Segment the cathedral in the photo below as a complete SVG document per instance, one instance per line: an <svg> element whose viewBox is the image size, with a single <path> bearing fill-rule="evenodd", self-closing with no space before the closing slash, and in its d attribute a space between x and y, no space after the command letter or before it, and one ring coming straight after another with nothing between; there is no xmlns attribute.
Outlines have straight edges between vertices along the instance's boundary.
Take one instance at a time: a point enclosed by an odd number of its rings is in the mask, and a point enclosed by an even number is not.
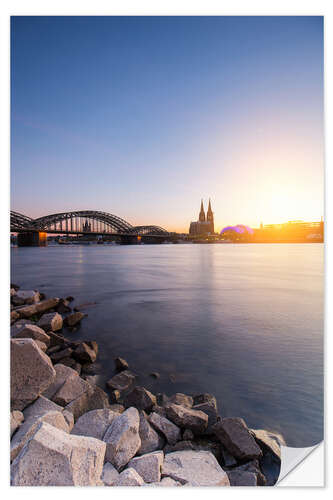
<svg viewBox="0 0 333 500"><path fill-rule="evenodd" d="M206 216L203 205L203 201L201 199L201 207L199 215L199 220L195 222L190 222L189 234L193 236L196 235L205 235L214 234L214 216L211 207L211 203L209 198L209 203L207 212L207 216Z"/></svg>

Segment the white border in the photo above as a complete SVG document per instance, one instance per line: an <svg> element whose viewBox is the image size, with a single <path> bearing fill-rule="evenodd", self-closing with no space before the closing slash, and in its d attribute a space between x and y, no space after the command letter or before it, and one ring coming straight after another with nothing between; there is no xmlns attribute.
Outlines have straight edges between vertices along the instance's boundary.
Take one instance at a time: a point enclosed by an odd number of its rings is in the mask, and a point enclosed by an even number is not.
<svg viewBox="0 0 333 500"><path fill-rule="evenodd" d="M327 90L333 87L331 75L331 65L328 54L332 60L332 34L331 1L310 0L250 1L246 0L234 2L216 1L181 0L157 1L110 1L62 0L45 2L40 0L3 0L0 7L1 17L0 33L1 65L0 75L1 81L1 145L0 149L1 161L0 173L1 177L0 189L1 217L1 261L2 265L1 296L0 302L2 323L2 344L0 365L1 373L1 424L0 428L3 433L1 443L8 443L8 399L9 351L6 344L8 323L9 247L8 243L9 179L9 15L16 15L325 15L325 33L326 137L329 138L332 131L330 116L331 106L330 95ZM51 497L67 493L71 496L89 497L95 493L91 488L73 488L69 489L60 488L8 488L8 448L1 445L0 480L0 489L11 497L22 496L27 497L31 496L44 498L45 494ZM287 494L285 488L259 488L251 489L230 488L222 490L210 489L205 494L211 496L220 495L253 496L282 493ZM155 497L157 492L161 497L170 495L170 489L121 489L114 493L107 488L100 488L96 494L101 495L142 496L146 497L150 495ZM326 222L332 211L332 203L328 197L332 182L328 167L326 167ZM200 496L207 490L187 488L173 488L172 495ZM326 312L326 371L329 367L327 349L331 344L328 333L331 322L331 315L328 306ZM287 492L293 495L300 494L303 499L309 496L313 498L313 489L301 489ZM326 166L332 164L331 144L326 140ZM297 479L297 484L308 485L308 472L304 471ZM332 304L330 289L327 283L326 305ZM326 241L329 245L331 238L330 226L326 224ZM332 276L328 260L326 266L326 279ZM329 422L330 404L326 403L326 422ZM312 473L317 467L322 468L322 461L312 464ZM316 490L315 495L328 493L328 489ZM296 471L290 474L288 486L294 485L291 478ZM330 469L331 464L326 462L326 470Z"/></svg>

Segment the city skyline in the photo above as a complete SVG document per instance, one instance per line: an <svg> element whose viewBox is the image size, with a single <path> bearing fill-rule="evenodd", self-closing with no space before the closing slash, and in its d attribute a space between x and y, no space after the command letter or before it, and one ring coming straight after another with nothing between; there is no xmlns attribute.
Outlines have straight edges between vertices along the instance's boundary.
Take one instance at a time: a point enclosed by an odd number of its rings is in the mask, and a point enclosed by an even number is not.
<svg viewBox="0 0 333 500"><path fill-rule="evenodd" d="M11 124L11 205L13 209L33 217L70 210L90 209L103 210L120 216L134 224L144 223L157 224L171 231L187 232L190 221L195 220L201 198L211 198L217 232L227 225L244 224L254 227L298 219L316 221L323 215L323 17L278 17L175 17L126 18L98 17L13 17L11 37Z"/></svg>

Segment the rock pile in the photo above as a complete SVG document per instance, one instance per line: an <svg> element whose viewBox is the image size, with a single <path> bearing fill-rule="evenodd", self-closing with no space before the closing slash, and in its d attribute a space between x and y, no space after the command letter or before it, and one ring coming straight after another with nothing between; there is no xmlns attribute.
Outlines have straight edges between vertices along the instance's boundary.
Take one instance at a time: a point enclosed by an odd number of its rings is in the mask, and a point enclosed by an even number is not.
<svg viewBox="0 0 333 500"><path fill-rule="evenodd" d="M107 393L96 384L94 365L98 356L98 344L94 341L76 342L66 339L61 332L64 325L71 328L84 317L80 312L71 312L68 299L42 299L38 291L21 291L16 285L11 287L11 426L11 485L62 485L149 486L261 486L274 484L279 476L281 437L263 430L250 430L242 418L227 418L219 415L215 397L210 394L187 395L179 393L168 396L164 394L153 394L144 387L136 385L136 377L124 359L116 357L115 366L118 372L106 384Z"/></svg>

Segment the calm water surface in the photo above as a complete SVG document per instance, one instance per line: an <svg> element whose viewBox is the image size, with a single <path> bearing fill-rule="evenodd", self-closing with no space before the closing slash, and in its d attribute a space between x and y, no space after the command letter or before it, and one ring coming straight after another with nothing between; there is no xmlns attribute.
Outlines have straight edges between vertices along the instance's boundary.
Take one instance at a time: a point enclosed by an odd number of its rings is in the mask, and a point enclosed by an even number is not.
<svg viewBox="0 0 333 500"><path fill-rule="evenodd" d="M210 392L216 395L221 416L242 416L250 427L281 431L289 446L298 447L311 446L322 439L323 373L323 244L230 245L178 245L111 246L107 245L73 246L51 246L44 248L12 248L12 280L25 288L36 288L51 296L74 295L76 304L91 302L98 303L85 309L88 315L77 332L65 334L72 339L95 339L99 344L104 376L107 380L113 373L113 358L122 355L139 375L139 382L156 392ZM155 381L148 375L154 371L160 372L161 378Z"/></svg>

